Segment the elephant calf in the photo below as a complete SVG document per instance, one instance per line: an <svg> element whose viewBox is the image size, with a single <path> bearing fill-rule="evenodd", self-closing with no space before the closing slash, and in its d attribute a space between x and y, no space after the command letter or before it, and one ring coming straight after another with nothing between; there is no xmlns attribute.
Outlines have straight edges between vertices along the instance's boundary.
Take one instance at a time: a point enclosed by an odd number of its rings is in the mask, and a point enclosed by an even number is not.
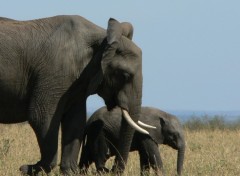
<svg viewBox="0 0 240 176"><path fill-rule="evenodd" d="M177 150L178 150L177 167L177 171L178 175L181 175L183 164L185 149L185 143L183 131L181 126L177 118L172 115L155 108L147 107L142 107L142 112L139 120L143 122L151 125L156 127L156 129L148 129L150 135L142 134L136 131L134 135L130 151L138 151L140 157L141 175L145 172L150 170L151 166L157 174L160 174L160 169L164 175L163 166L161 158L159 151L158 144L165 144ZM109 170L105 167L105 163L110 156L115 156L118 151L118 144L120 131L120 127L122 118L122 113L121 109L117 107L110 111L108 111L106 107L102 107L93 114L88 121L86 127L84 136L85 144L83 144L80 162L80 169L86 172L90 164L94 162L98 171L108 172Z"/></svg>

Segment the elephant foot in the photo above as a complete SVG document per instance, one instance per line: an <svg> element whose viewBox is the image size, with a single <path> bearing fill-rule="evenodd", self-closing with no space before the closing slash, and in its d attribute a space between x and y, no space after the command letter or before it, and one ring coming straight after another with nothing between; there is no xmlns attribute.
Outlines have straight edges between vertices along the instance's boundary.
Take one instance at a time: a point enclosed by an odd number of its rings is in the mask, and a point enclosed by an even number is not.
<svg viewBox="0 0 240 176"><path fill-rule="evenodd" d="M112 172L116 175L120 176L121 174L122 176L125 168L124 166L122 167L118 167L115 165L114 165L111 170L111 172Z"/></svg>
<svg viewBox="0 0 240 176"><path fill-rule="evenodd" d="M88 174L88 170L82 169L80 169L79 174L82 175L87 175Z"/></svg>
<svg viewBox="0 0 240 176"><path fill-rule="evenodd" d="M66 171L62 171L61 169L61 175L64 176L80 176L88 174L86 173L88 172L77 171L79 172L74 172L70 170Z"/></svg>
<svg viewBox="0 0 240 176"><path fill-rule="evenodd" d="M77 167L66 167L60 166L60 171L63 176L79 176L84 175L84 170L81 170Z"/></svg>
<svg viewBox="0 0 240 176"><path fill-rule="evenodd" d="M110 171L108 168L104 167L99 167L98 169L97 167L97 172L102 173L109 173Z"/></svg>
<svg viewBox="0 0 240 176"><path fill-rule="evenodd" d="M49 166L45 166L41 165L38 163L34 165L25 165L21 166L19 170L20 170L23 175L35 176L39 175L37 174L41 172L47 173L47 174L51 172L52 168Z"/></svg>

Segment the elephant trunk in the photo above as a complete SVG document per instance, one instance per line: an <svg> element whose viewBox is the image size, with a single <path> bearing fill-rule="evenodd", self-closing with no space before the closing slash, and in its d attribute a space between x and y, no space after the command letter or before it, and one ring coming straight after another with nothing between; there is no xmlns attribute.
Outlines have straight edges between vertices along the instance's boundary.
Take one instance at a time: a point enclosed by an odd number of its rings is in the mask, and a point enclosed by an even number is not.
<svg viewBox="0 0 240 176"><path fill-rule="evenodd" d="M117 96L118 104L122 109L127 110L125 111L123 111L123 117L126 112L127 111L129 115L131 117L130 120L134 122L135 123L129 123L129 122L129 118L122 118L119 136L120 136L120 138L118 142L119 148L118 146L119 151L117 153L115 160L115 164L113 168L113 171L122 172L124 171L127 161L131 145L131 144L136 127L135 125L138 121L140 117L141 113L142 93L142 73L141 71L142 69L140 64L139 67L135 75L134 76L133 83L124 85L123 89L119 92ZM149 133L145 130L140 128L142 133L148 134ZM137 126L138 130L140 129Z"/></svg>
<svg viewBox="0 0 240 176"><path fill-rule="evenodd" d="M115 164L113 168L113 171L116 172L120 172L120 173L124 171L127 161L131 145L131 141L133 137L134 131L134 129L130 126L129 125L124 119L121 124L123 128L121 129L120 134L125 137L123 138L121 137L119 141L118 140L119 144L118 150L115 160ZM120 146L124 146L125 147L120 147Z"/></svg>
<svg viewBox="0 0 240 176"><path fill-rule="evenodd" d="M121 126L120 131L120 138L118 142L119 142L119 148L118 146L119 151L117 152L115 160L115 163L112 170L114 171L112 172L120 172L120 173L124 171L127 161L131 145L131 143L134 133L135 130L129 123L125 118L122 118ZM130 112L129 114L133 121L136 123L139 118L140 114L140 107L142 106L136 106L138 107L134 109L136 113L131 113L132 112L130 109L129 113Z"/></svg>
<svg viewBox="0 0 240 176"><path fill-rule="evenodd" d="M182 171L184 158L185 150L185 146L181 147L179 150L178 148L177 164L177 174L180 176Z"/></svg>

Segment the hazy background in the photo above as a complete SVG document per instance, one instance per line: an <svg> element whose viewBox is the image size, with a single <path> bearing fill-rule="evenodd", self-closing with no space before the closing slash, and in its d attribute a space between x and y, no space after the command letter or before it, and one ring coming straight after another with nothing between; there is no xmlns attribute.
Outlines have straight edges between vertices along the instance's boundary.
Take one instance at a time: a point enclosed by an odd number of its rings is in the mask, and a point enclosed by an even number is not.
<svg viewBox="0 0 240 176"><path fill-rule="evenodd" d="M27 0L17 1L10 0L1 2L0 11L0 16L22 20L26 20L64 14L69 15L71 14L83 16L101 27L106 28L108 19L112 17L120 21L128 21L132 23L134 27L134 42L143 49L143 74L144 78L143 89L143 105L154 106L174 113L185 112L196 113L200 112L202 113L213 112L227 114L231 113L240 114L240 33L240 0L234 0L229 1L223 0L202 0L198 1L188 0L179 0L163 1L159 0L151 1L128 0L114 1L107 0L97 1L63 0L45 0L37 1ZM97 96L91 96L88 100L88 111L91 112L103 105L103 101Z"/></svg>

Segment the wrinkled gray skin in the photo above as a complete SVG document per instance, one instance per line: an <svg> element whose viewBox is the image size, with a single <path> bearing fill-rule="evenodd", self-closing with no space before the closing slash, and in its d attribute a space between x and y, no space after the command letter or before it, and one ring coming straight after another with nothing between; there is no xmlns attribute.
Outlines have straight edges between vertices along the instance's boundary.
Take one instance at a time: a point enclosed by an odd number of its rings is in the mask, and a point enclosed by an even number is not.
<svg viewBox="0 0 240 176"><path fill-rule="evenodd" d="M56 16L54 17L28 21L20 21L4 18L0 18L0 123L10 124L28 121L35 132L40 149L41 155L41 159L36 164L30 165L23 165L20 169L23 174L35 175L43 169L48 174L57 163L57 149L59 128L61 123L62 137L62 151L60 167L63 172L74 171L78 170L77 160L81 142L84 127L86 123L86 100L89 95L97 93L104 99L106 106L110 109L117 105L128 111L130 115L135 122L138 120L140 112L142 92L142 56L141 49L136 46L132 41L133 29L130 23L120 23L113 19L109 19L107 30L102 28L79 16ZM115 165L116 170L120 171L124 171L124 165L127 161L130 145L134 131L124 120L122 123L120 143L119 145L120 151L116 158Z"/></svg>
<svg viewBox="0 0 240 176"><path fill-rule="evenodd" d="M157 175L161 174L160 170L164 175L162 160L159 151L158 144L164 144L170 146L174 149L178 150L177 167L177 171L178 175L181 175L183 164L185 149L185 144L184 135L182 127L180 123L176 117L172 115L155 108L147 107L142 107L142 113L140 117L141 121L150 125L157 127L156 129L149 129L150 136L136 132L135 133L133 138L131 147L130 151L138 151L140 158L141 173L142 175L152 167ZM109 170L105 167L105 163L109 157L114 156L118 152L118 148L116 144L120 137L120 129L122 117L122 113L120 108L115 108L109 112L106 107L102 107L93 114L87 122L85 131L84 138L87 138L83 147L80 160L80 169L86 172L90 164L94 162L98 171L102 172L108 172Z"/></svg>

